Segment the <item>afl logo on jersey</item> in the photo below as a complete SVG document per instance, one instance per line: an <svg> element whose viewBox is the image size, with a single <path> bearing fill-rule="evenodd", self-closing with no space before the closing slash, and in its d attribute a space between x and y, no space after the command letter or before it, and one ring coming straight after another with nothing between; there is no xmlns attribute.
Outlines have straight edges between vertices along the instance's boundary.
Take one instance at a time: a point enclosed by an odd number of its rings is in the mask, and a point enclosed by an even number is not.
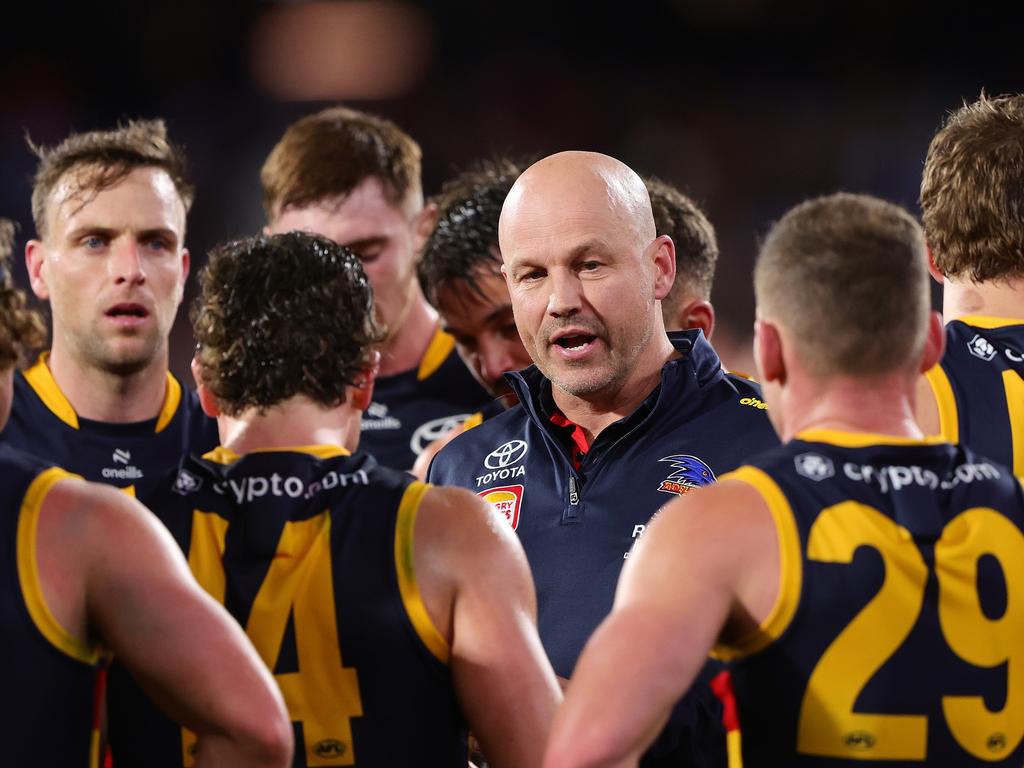
<svg viewBox="0 0 1024 768"><path fill-rule="evenodd" d="M834 466L830 459L817 453L804 453L794 457L794 463L796 472L800 475L808 479L816 481L821 481L833 477L835 473Z"/></svg>
<svg viewBox="0 0 1024 768"><path fill-rule="evenodd" d="M678 454L659 459L659 462L668 462L675 470L662 481L658 489L662 492L681 495L689 492L693 489L714 483L716 478L710 467L700 459L694 456Z"/></svg>
<svg viewBox="0 0 1024 768"><path fill-rule="evenodd" d="M187 495L199 491L203 483L202 478L199 477L185 469L180 469L178 474L172 487L173 491L181 495Z"/></svg>
<svg viewBox="0 0 1024 768"><path fill-rule="evenodd" d="M992 360L997 353L996 348L986 339L977 333L968 344L968 349L971 354L987 362Z"/></svg>
<svg viewBox="0 0 1024 768"><path fill-rule="evenodd" d="M524 491L523 484L512 485L492 488L485 491L477 492L479 496L489 503L497 512L503 515L514 531L517 529Z"/></svg>
<svg viewBox="0 0 1024 768"><path fill-rule="evenodd" d="M488 454L484 460L484 464L486 468L494 470L505 468L517 463L523 459L528 451L528 447L525 441L521 440L512 440L503 444Z"/></svg>

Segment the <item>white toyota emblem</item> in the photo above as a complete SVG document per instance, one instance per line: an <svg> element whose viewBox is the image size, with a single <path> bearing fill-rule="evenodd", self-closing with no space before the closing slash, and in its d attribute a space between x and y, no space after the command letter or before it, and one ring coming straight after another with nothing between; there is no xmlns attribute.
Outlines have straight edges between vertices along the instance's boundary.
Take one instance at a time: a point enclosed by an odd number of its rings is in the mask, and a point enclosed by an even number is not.
<svg viewBox="0 0 1024 768"><path fill-rule="evenodd" d="M485 468L495 470L507 467L520 461L524 458L528 450L527 442L520 440L512 440L503 444L488 454L484 461Z"/></svg>

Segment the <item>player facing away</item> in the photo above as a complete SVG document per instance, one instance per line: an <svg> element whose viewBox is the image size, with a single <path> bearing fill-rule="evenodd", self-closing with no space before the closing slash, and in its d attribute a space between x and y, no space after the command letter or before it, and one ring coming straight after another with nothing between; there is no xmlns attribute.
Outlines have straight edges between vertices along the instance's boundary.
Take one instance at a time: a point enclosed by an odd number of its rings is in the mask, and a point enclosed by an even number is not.
<svg viewBox="0 0 1024 768"><path fill-rule="evenodd" d="M874 198L841 194L800 204L772 228L754 269L758 314L755 352L770 416L784 443L720 479L719 483L665 505L624 567L613 611L589 641L555 723L545 767L631 765L711 651L729 664L712 685L725 701L731 766L1019 765L1024 757L1024 666L1015 662L1024 638L1024 497L1012 472L958 445L923 438L913 416L916 378L942 355L943 337L939 315L929 311L924 238L915 220L902 209Z"/></svg>
<svg viewBox="0 0 1024 768"><path fill-rule="evenodd" d="M283 700L247 639L224 610L198 588L173 540L141 505L113 489L90 483L6 445L0 445L0 519L4 544L0 549L0 626L3 686L10 703L0 725L5 765L97 766L99 743L93 731L95 665L111 650L144 683L147 693L170 715L200 733L197 765L282 767L290 763L292 740ZM13 288L8 261L13 226L0 219L0 429L11 411L14 367L27 348L41 344L45 337L41 317L26 308L24 293Z"/></svg>
<svg viewBox="0 0 1024 768"><path fill-rule="evenodd" d="M953 113L932 140L926 158L920 196L932 275L943 285L943 311L947 336L945 357L923 380L917 409L923 430L960 442L1013 468L1016 475L1024 474L1024 207L1024 95L990 98L984 95Z"/></svg>
<svg viewBox="0 0 1024 768"><path fill-rule="evenodd" d="M26 262L33 292L50 305L53 327L52 344L26 372L16 372L13 415L0 440L80 474L85 478L142 493L190 450L207 450L216 444L216 425L203 414L195 395L168 372L168 337L180 303L189 265L189 252L184 246L186 215L194 196L182 151L169 142L162 121L135 121L113 130L73 134L56 147L36 149L40 159L33 186L32 207L37 236L26 244Z"/></svg>
<svg viewBox="0 0 1024 768"><path fill-rule="evenodd" d="M202 405L218 419L223 444L205 457L188 457L153 506L185 551L196 578L244 627L282 689L296 732L295 766L465 766L467 721L495 766L537 766L560 693L535 631L535 597L525 558L513 534L486 504L465 490L433 488L402 472L381 467L369 454L357 452L360 413L371 400L379 329L369 283L356 255L326 238L296 232L229 243L211 252L193 322L200 347L195 363ZM135 700L117 678L112 687L111 734L117 766L188 764L190 736Z"/></svg>
<svg viewBox="0 0 1024 768"><path fill-rule="evenodd" d="M375 294L375 301L387 334L380 347L381 361L372 402L363 417L361 447L387 466L409 470L424 447L483 406L489 399L455 353L453 338L440 329L435 311L426 302L416 278L416 260L432 220L431 210L424 208L421 180L421 149L413 139L389 120L342 107L333 107L305 117L291 124L266 160L261 173L268 234L299 230L319 234L351 248L362 260Z"/></svg>

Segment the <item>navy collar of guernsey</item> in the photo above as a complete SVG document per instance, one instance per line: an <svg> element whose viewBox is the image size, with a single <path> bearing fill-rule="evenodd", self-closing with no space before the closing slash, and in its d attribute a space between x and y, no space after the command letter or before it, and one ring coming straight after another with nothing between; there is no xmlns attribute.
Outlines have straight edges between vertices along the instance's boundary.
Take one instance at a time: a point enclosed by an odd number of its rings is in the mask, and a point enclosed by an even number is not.
<svg viewBox="0 0 1024 768"><path fill-rule="evenodd" d="M634 412L602 431L602 435L609 430L613 434L624 428L628 430L640 423L653 413L670 406L675 409L698 405L700 398L677 398L681 389L692 387L699 391L722 380L725 375L718 356L700 329L668 332L668 338L680 356L666 362L662 368L661 382ZM550 417L555 408L550 383L534 365L522 371L506 373L505 377L516 393L531 419L550 432ZM662 396L667 388L672 393L672 402L666 402Z"/></svg>

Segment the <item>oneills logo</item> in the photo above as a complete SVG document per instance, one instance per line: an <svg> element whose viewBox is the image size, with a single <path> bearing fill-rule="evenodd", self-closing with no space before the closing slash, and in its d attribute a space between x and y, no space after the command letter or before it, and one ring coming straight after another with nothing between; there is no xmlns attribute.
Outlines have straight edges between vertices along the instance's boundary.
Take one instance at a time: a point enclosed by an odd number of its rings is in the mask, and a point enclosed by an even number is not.
<svg viewBox="0 0 1024 768"><path fill-rule="evenodd" d="M509 486L498 487L477 493L479 496L492 505L494 509L505 517L513 530L517 529L524 491L524 485L511 485Z"/></svg>

